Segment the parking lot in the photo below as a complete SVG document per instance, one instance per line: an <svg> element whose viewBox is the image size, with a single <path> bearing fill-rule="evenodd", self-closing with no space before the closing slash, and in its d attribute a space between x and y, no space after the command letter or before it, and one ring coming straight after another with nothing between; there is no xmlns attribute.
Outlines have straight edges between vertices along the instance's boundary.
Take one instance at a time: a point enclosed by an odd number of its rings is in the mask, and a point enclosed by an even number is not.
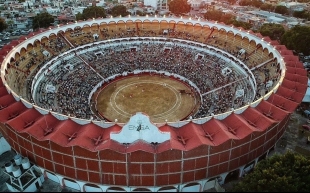
<svg viewBox="0 0 310 193"><path fill-rule="evenodd" d="M5 45L10 43L12 40L17 39L21 36L26 35L27 35L33 30L22 31L24 30L16 30L11 33L7 32L1 32L0 35L0 48L1 48Z"/></svg>

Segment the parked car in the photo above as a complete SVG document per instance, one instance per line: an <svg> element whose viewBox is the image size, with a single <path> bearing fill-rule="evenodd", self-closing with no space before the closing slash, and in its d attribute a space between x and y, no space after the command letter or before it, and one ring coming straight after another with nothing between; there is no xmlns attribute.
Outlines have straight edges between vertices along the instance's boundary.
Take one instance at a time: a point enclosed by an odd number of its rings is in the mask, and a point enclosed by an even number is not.
<svg viewBox="0 0 310 193"><path fill-rule="evenodd" d="M10 36L12 34L10 32L6 32L2 35L6 36Z"/></svg>
<svg viewBox="0 0 310 193"><path fill-rule="evenodd" d="M1 39L4 40L10 40L10 37L6 36L5 36Z"/></svg>
<svg viewBox="0 0 310 193"><path fill-rule="evenodd" d="M18 32L12 32L12 36L19 36L21 34Z"/></svg>
<svg viewBox="0 0 310 193"><path fill-rule="evenodd" d="M21 34L25 35L29 34L29 31L25 31L23 30L22 29Z"/></svg>
<svg viewBox="0 0 310 193"><path fill-rule="evenodd" d="M305 110L304 113L306 117L310 118L310 111L309 110Z"/></svg>
<svg viewBox="0 0 310 193"><path fill-rule="evenodd" d="M310 125L302 125L302 128L308 131L310 131Z"/></svg>

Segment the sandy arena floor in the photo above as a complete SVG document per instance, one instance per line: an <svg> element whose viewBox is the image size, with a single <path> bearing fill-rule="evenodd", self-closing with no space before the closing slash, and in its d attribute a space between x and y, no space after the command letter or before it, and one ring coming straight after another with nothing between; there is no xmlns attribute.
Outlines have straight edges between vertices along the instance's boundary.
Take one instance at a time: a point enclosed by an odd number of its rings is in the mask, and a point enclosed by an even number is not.
<svg viewBox="0 0 310 193"><path fill-rule="evenodd" d="M138 112L142 112L150 116L151 121L159 123L165 122L167 120L168 122L181 120L188 117L197 111L200 104L199 96L179 92L180 90L184 90L190 93L191 89L189 86L182 82L165 76L163 77L156 75L136 75L117 80L103 87L98 93L94 95L96 98L95 106L99 113L106 119L113 122L116 118L120 122L125 123L129 121L130 117Z"/></svg>

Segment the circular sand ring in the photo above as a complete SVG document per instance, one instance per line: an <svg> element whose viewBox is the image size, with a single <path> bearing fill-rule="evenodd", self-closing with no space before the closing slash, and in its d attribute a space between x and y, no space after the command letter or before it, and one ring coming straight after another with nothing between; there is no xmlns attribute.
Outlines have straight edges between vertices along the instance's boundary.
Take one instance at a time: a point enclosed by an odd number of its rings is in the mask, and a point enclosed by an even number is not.
<svg viewBox="0 0 310 193"><path fill-rule="evenodd" d="M190 86L181 81L176 79L158 76L142 75L135 75L116 80L106 85L99 91L96 101L96 109L106 120L114 120L116 119L120 122L127 122L131 116L138 112L142 112L150 116L151 121L155 122L176 121L182 120L195 113L196 110L200 103L199 97L194 94L181 94L178 90L191 90Z"/></svg>

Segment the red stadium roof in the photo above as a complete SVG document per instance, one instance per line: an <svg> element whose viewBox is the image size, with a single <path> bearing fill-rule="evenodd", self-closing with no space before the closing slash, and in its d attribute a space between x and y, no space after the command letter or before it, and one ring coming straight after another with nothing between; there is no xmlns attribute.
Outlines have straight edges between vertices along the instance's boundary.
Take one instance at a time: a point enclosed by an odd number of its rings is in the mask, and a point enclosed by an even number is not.
<svg viewBox="0 0 310 193"><path fill-rule="evenodd" d="M1 88L0 86L0 97L5 96L7 94L8 94L6 87L2 86Z"/></svg>
<svg viewBox="0 0 310 193"><path fill-rule="evenodd" d="M288 75L288 73L290 74L294 74L299 76L303 76L307 77L307 71L303 68L297 68L289 66L286 66L286 71Z"/></svg>
<svg viewBox="0 0 310 193"><path fill-rule="evenodd" d="M28 109L22 102L18 101L1 110L0 113L1 116L0 116L3 121L1 122L6 122L10 120L12 120L18 117L20 114ZM1 98L0 98L1 100L3 99Z"/></svg>
<svg viewBox="0 0 310 193"><path fill-rule="evenodd" d="M37 139L43 141L43 140L47 140L48 138L47 136L51 134L56 130L58 125L62 123L63 122L57 119L52 115L51 114L47 114L42 116L37 120L32 125L25 129L25 131Z"/></svg>
<svg viewBox="0 0 310 193"><path fill-rule="evenodd" d="M275 40L271 40L270 43L271 45L276 46L280 44L279 41Z"/></svg>
<svg viewBox="0 0 310 193"><path fill-rule="evenodd" d="M25 40L26 40L27 36L21 36L17 39L22 41Z"/></svg>
<svg viewBox="0 0 310 193"><path fill-rule="evenodd" d="M283 50L287 50L286 46L284 45L277 45L276 48L276 50L280 51Z"/></svg>
<svg viewBox="0 0 310 193"><path fill-rule="evenodd" d="M308 78L306 72L306 70L304 70L300 73L302 74L296 74L288 73L288 71L285 75L285 79L288 80L295 82L297 82L301 84L307 84ZM302 75L303 74L305 75Z"/></svg>
<svg viewBox="0 0 310 193"><path fill-rule="evenodd" d="M282 96L278 94L273 94L266 100L269 102L272 104L273 104L277 107L281 109L291 113L292 112L296 109L299 104L300 103L295 102L285 98Z"/></svg>
<svg viewBox="0 0 310 193"><path fill-rule="evenodd" d="M284 79L281 85L282 86L286 87L287 88L296 92L298 92L304 94L306 92L307 88L307 84L301 84L298 82L291 81L286 79Z"/></svg>
<svg viewBox="0 0 310 193"><path fill-rule="evenodd" d="M282 50L280 50L280 52L282 56L289 55L293 55L293 51L291 50L289 50L285 49L287 50L284 49Z"/></svg>
<svg viewBox="0 0 310 193"><path fill-rule="evenodd" d="M299 57L294 55L284 55L283 58L285 62L292 61L296 62L299 61Z"/></svg>
<svg viewBox="0 0 310 193"><path fill-rule="evenodd" d="M43 115L39 113L36 109L32 108L28 109L24 109L26 110L22 112L20 112L19 116L8 121L7 122L8 126L9 125L16 130L20 132L25 132L25 129L34 124L38 118L39 119Z"/></svg>
<svg viewBox="0 0 310 193"><path fill-rule="evenodd" d="M255 128L255 130L264 131L269 127L276 123L275 121L269 118L265 115L263 114L259 111L254 108L250 107L246 109L241 115L248 123L253 128Z"/></svg>
<svg viewBox="0 0 310 193"><path fill-rule="evenodd" d="M259 112L263 114L269 118L275 121L280 121L284 119L289 113L288 112L281 109L275 106L271 103L267 101L264 100L259 103L259 104L256 108Z"/></svg>
<svg viewBox="0 0 310 193"><path fill-rule="evenodd" d="M303 65L304 64L299 61L285 61L286 65L286 66L295 68L299 68L303 70L305 70Z"/></svg>

